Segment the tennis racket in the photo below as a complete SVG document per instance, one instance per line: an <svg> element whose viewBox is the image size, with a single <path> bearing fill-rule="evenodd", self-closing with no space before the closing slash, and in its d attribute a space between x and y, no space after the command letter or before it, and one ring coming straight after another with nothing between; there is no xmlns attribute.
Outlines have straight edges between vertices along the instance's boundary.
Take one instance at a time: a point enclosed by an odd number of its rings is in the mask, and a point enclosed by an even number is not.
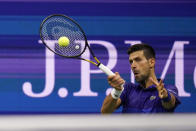
<svg viewBox="0 0 196 131"><path fill-rule="evenodd" d="M93 52L88 43L87 38L83 30L80 26L79 24L69 17L64 15L58 14L54 14L56 15L51 15L45 18L41 24L40 27L40 34L41 40L46 47L53 52L58 55L67 58L71 58L83 60L89 62L98 67L104 72L108 75L115 75L111 70L100 62L95 56ZM88 48L90 52L94 59L93 61L86 59L82 58L81 56ZM60 46L58 42L59 39L63 37L65 37L69 39L69 44L66 46ZM55 44L53 45L51 47L51 44Z"/></svg>

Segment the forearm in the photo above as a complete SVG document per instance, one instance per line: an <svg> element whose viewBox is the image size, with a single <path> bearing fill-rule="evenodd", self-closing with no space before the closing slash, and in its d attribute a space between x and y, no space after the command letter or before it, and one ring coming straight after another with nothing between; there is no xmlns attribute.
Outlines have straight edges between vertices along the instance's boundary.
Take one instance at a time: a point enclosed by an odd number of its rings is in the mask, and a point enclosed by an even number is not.
<svg viewBox="0 0 196 131"><path fill-rule="evenodd" d="M163 101L162 99L162 106L166 109L172 109L175 105L175 100L176 102L175 96L171 93L170 92L171 99L168 101Z"/></svg>
<svg viewBox="0 0 196 131"><path fill-rule="evenodd" d="M115 75L112 75L108 76L108 82L111 87L113 87L113 88L110 94L105 98L101 109L101 113L111 113L120 106L121 102L121 101L120 97L123 90L124 90L123 86L122 86L125 82L120 76L118 72L115 72Z"/></svg>
<svg viewBox="0 0 196 131"><path fill-rule="evenodd" d="M110 113L115 112L113 111L117 108L118 104L117 102L120 100L112 98L111 94L109 94L105 99L102 106L101 111L101 113L104 113L102 114L106 113Z"/></svg>

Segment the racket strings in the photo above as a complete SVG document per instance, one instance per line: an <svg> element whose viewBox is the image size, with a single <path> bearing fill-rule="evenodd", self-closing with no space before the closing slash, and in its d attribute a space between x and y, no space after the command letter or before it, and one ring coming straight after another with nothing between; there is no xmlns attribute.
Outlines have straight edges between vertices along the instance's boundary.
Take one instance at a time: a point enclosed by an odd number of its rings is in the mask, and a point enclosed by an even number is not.
<svg viewBox="0 0 196 131"><path fill-rule="evenodd" d="M46 19L42 25L41 35L42 37L42 41L54 52L60 55L67 57L73 57L81 55L85 48L85 38L83 33L80 29L77 24L76 24L71 20L64 16L58 15L54 16L53 16ZM58 39L63 36L64 36L68 38L69 40L69 45L67 46L60 46L58 43ZM51 42L52 41L54 42Z"/></svg>

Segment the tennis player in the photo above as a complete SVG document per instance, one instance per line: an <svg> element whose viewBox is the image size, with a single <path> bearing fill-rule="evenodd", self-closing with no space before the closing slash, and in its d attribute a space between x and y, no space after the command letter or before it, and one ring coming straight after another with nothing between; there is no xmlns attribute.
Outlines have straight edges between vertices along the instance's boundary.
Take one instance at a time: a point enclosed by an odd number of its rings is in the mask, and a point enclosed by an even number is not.
<svg viewBox="0 0 196 131"><path fill-rule="evenodd" d="M136 85L130 82L125 82L121 77L117 71L114 76L108 76L108 82L113 89L111 93L107 96L104 101L101 109L101 113L111 113L121 106L122 106L122 113L161 113L174 112L175 109L180 102L177 88L173 85L165 85L162 80L157 79L155 72L155 53L154 49L150 46L146 44L137 44L132 46L128 49L129 59L132 71L133 71L136 82L137 81Z"/></svg>

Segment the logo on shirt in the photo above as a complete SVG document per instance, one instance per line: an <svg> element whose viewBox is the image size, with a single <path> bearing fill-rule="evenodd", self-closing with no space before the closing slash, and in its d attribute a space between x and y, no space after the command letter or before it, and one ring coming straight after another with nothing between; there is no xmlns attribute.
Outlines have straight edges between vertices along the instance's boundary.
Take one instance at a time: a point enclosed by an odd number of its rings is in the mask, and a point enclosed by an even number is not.
<svg viewBox="0 0 196 131"><path fill-rule="evenodd" d="M151 101L157 98L155 97L157 96L151 96L150 99Z"/></svg>

